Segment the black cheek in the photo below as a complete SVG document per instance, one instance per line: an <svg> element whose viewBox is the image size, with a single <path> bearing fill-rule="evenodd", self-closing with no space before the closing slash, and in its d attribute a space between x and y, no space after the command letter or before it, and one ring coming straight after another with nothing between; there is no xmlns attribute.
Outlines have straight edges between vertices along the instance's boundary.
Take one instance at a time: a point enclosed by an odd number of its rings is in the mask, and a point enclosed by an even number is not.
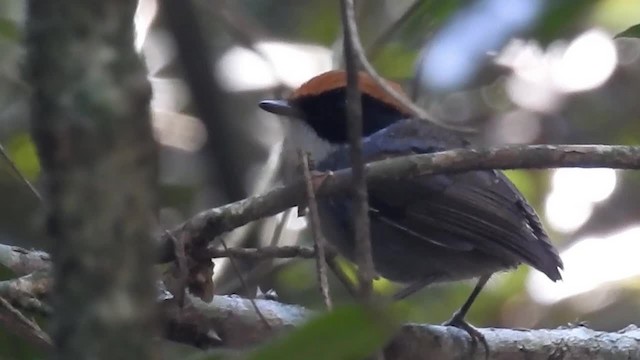
<svg viewBox="0 0 640 360"><path fill-rule="evenodd" d="M321 137L332 143L343 144L348 142L348 126L347 111L345 93L344 89L337 89L315 96L300 98L295 101L295 105L304 115L304 121L308 123L318 134ZM363 126L363 136L368 136L406 117L396 109L376 99L365 94L362 98Z"/></svg>

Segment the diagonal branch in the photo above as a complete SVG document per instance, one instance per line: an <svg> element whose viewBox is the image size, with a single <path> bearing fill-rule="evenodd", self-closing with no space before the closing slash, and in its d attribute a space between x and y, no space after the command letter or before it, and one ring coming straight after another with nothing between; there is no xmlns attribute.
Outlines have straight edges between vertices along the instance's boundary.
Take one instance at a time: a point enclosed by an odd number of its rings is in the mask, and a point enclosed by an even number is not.
<svg viewBox="0 0 640 360"><path fill-rule="evenodd" d="M477 170L506 169L536 169L564 167L634 169L640 169L640 146L582 145L519 145L480 149L457 149L436 153L405 156L373 162L366 165L366 178L369 185L389 177L398 178L410 178L420 175ZM304 201L306 192L303 179L286 186L280 186L262 195L256 196L215 208L202 211L172 231L174 235L178 235L184 231L188 231L194 240L204 247L218 236L250 222L279 213ZM351 169L344 169L327 174L323 182L316 191L317 197L347 191L351 183ZM160 260L164 262L173 260L173 244L170 237L163 235L158 239L161 245Z"/></svg>
<svg viewBox="0 0 640 360"><path fill-rule="evenodd" d="M301 151L300 152L301 163L306 185L310 224L315 246L316 259L316 270L320 291L327 310L331 310L333 306L331 300L327 274L327 268L325 248L326 244L326 240L322 231L319 212L312 181L311 173L309 167L309 156Z"/></svg>
<svg viewBox="0 0 640 360"><path fill-rule="evenodd" d="M6 300L0 296L0 322L4 328L20 336L35 346L43 350L49 351L53 351L53 345L51 339L48 334L41 329L36 322L28 318L15 308Z"/></svg>

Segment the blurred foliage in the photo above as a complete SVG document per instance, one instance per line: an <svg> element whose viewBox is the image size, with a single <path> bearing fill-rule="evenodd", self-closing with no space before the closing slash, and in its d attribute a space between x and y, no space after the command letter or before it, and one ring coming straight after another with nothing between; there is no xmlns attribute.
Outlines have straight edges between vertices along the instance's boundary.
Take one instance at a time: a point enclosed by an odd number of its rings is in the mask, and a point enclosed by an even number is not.
<svg viewBox="0 0 640 360"><path fill-rule="evenodd" d="M295 331L254 352L247 358L251 360L275 360L295 358L313 360L333 359L338 360L361 359L372 354L392 336L397 326L397 319L400 313L395 314L379 309L367 309L357 305L350 305L341 307L308 322Z"/></svg>
<svg viewBox="0 0 640 360"><path fill-rule="evenodd" d="M410 77L413 72L413 65L415 62L418 55L416 51L407 48L400 44L390 44L378 52L373 64L385 77L393 79L405 79Z"/></svg>
<svg viewBox="0 0 640 360"><path fill-rule="evenodd" d="M567 36L581 28L580 23L598 1L599 0L575 0L570 2L564 1L550 1L533 33L536 38L544 44L547 44L561 37Z"/></svg>
<svg viewBox="0 0 640 360"><path fill-rule="evenodd" d="M331 46L340 33L341 25L339 21L338 10L334 3L328 2L314 2L310 8L305 9L304 14L300 18L301 29L300 36L307 41L316 42L327 46Z"/></svg>
<svg viewBox="0 0 640 360"><path fill-rule="evenodd" d="M11 158L15 163L17 167L26 178L32 180L37 178L40 172L40 165L35 146L29 134L24 133L22 134L18 134L11 138L7 148L9 154Z"/></svg>

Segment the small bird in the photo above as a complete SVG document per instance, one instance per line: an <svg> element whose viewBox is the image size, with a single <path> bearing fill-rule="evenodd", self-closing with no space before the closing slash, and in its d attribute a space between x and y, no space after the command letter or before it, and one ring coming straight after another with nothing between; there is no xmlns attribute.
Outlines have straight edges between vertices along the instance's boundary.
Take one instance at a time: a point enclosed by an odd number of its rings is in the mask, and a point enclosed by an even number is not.
<svg viewBox="0 0 640 360"><path fill-rule="evenodd" d="M477 284L468 299L446 324L462 328L470 334L473 340L480 339L486 344L482 335L464 320L466 313L492 274L517 267L520 263L525 263L544 273L553 281L561 280L562 261L549 239L536 213L512 183L499 171L471 171L457 174L426 175L408 179L391 178L368 188L372 254L375 271L389 280L407 284L394 298L401 299L432 283L478 278ZM344 71L335 70L318 75L302 85L287 100L264 100L258 106L269 112L288 118L282 156L284 181L300 178L298 149L309 153L319 171L332 171L351 167L350 160L346 106L346 75ZM380 88L368 74L359 73L359 87L362 95L363 153L366 162L405 155L429 153L470 146L459 134L423 120L412 118L411 113ZM354 260L355 248L351 210L352 203L348 194L317 199L324 235L347 259ZM388 81L397 91L403 91L398 84Z"/></svg>

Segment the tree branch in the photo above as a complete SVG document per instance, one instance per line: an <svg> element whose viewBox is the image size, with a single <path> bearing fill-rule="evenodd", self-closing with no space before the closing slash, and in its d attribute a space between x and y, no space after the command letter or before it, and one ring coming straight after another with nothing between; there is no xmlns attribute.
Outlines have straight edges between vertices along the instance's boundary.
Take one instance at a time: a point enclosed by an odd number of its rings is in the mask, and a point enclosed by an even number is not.
<svg viewBox="0 0 640 360"><path fill-rule="evenodd" d="M215 248L208 249L208 257L212 258L233 257L257 260L279 258L301 258L310 259L315 257L315 251L313 247L297 246L266 246L268 247L254 248L228 248L227 250Z"/></svg>
<svg viewBox="0 0 640 360"><path fill-rule="evenodd" d="M51 260L49 254L41 251L33 250L29 250L19 247L0 244L0 264L6 267L18 276L26 275L39 270L48 270L51 266Z"/></svg>
<svg viewBox="0 0 640 360"><path fill-rule="evenodd" d="M25 339L31 344L43 350L48 351L53 350L53 345L49 335L42 330L35 321L28 318L15 308L6 300L0 296L0 322L4 328Z"/></svg>
<svg viewBox="0 0 640 360"><path fill-rule="evenodd" d="M169 339L202 348L222 347L240 349L259 344L305 323L309 318L319 314L300 306L259 299L254 300L271 329L267 329L251 304L250 300L236 296L215 296L212 302L206 303L194 296L187 295L184 307L178 307L176 299L164 289L157 297L164 321L164 334ZM583 326L547 330L507 329L491 328L479 329L485 336L490 348L489 360L550 359L562 360L617 359L640 359L640 330L632 325L620 331L611 333L596 331ZM403 326L397 335L385 348L385 357L389 360L437 359L442 360L467 358L471 350L471 341L467 333L454 327L410 324ZM49 272L41 271L18 279L0 282L0 296L19 307L48 293L52 287ZM484 351L476 351L472 359L484 359ZM46 315L51 314L46 306L40 313ZM34 310L30 306L24 310Z"/></svg>
<svg viewBox="0 0 640 360"><path fill-rule="evenodd" d="M640 169L640 146L582 145L518 145L483 149L457 149L436 153L405 156L373 162L366 165L366 177L368 185L374 184L378 181L390 178L409 178L421 175L495 169L536 169L562 167ZM304 201L306 192L303 179L290 185L278 187L262 195L252 197L199 213L171 232L177 236L184 231L188 231L194 241L203 247L217 236L258 219L277 214ZM351 183L351 169L344 169L328 174L316 190L317 197L347 191ZM160 260L164 262L173 260L173 245L170 237L164 235L159 238L161 245Z"/></svg>
<svg viewBox="0 0 640 360"><path fill-rule="evenodd" d="M52 311L50 307L39 300L50 294L52 281L49 271L38 271L31 274L20 277L15 279L0 281L0 297L4 298L11 304L18 307L23 310L42 315L50 315Z"/></svg>
<svg viewBox="0 0 640 360"><path fill-rule="evenodd" d="M479 329L485 336L490 348L489 360L552 359L562 360L615 359L633 359L640 358L640 330L634 326L630 326L618 332L608 333L580 326L572 328L565 328L532 330L524 329L520 330L493 328ZM385 359L396 360L436 359L443 360L468 358L471 350L471 341L468 334L462 330L447 326L410 324L405 325L385 349ZM263 331L263 327L246 299L230 296L216 296L212 302L208 304L194 298L192 304L202 315L216 324L217 331L225 336L221 338L221 346L241 348L257 344L272 337L274 332ZM316 313L295 305L284 304L269 300L257 300L256 302L274 330L286 330L300 325ZM472 359L485 359L484 351L476 351Z"/></svg>
<svg viewBox="0 0 640 360"><path fill-rule="evenodd" d="M372 281L374 273L370 235L370 225L367 185L365 177L365 164L362 147L362 137L363 127L361 94L359 87L359 62L354 45L354 40L357 36L357 26L355 22L355 9L353 0L341 0L341 17L343 25L343 37L345 68L347 76L346 98L347 102L346 107L348 122L349 147L352 170L352 187L353 207L352 211L355 247L355 259L361 295L364 301L369 301L372 293Z"/></svg>

